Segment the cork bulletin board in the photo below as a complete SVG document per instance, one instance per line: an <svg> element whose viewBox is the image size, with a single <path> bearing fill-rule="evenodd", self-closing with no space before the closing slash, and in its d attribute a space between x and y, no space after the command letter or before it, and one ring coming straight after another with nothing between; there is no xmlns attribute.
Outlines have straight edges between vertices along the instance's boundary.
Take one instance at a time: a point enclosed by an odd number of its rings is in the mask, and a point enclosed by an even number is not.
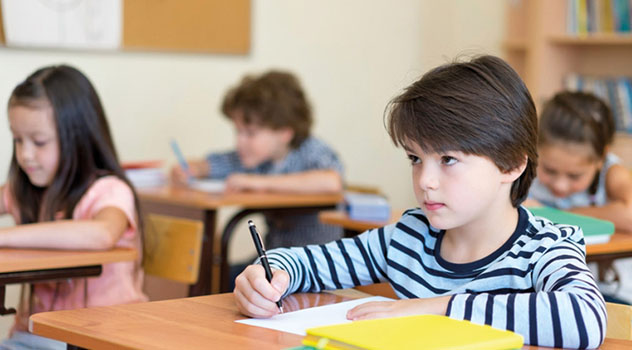
<svg viewBox="0 0 632 350"><path fill-rule="evenodd" d="M251 7L250 0L123 0L122 11L121 50L213 53L244 54L249 53L250 45L251 19ZM4 46L6 42L2 13L2 8L0 5L0 41Z"/></svg>

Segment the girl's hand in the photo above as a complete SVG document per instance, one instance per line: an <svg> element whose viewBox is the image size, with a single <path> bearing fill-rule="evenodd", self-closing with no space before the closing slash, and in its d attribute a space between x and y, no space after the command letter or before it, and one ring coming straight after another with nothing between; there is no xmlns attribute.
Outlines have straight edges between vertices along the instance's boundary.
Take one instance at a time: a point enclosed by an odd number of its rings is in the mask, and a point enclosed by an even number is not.
<svg viewBox="0 0 632 350"><path fill-rule="evenodd" d="M447 307L451 296L418 299L406 299L393 301L370 302L359 305L348 311L346 317L350 320L359 320L380 318L406 316L424 314L430 314L445 315L447 311Z"/></svg>
<svg viewBox="0 0 632 350"><path fill-rule="evenodd" d="M227 177L226 182L225 180L226 191L230 192L251 191L263 191L266 189L265 185L264 176L247 174L241 174L233 174Z"/></svg>
<svg viewBox="0 0 632 350"><path fill-rule="evenodd" d="M261 265L249 265L235 280L235 286L234 293L235 301L240 312L246 316L260 318L268 318L274 316L280 312L276 303L288 288L289 280L289 275L284 270L272 270L273 274L272 283L268 282L265 276L265 271Z"/></svg>

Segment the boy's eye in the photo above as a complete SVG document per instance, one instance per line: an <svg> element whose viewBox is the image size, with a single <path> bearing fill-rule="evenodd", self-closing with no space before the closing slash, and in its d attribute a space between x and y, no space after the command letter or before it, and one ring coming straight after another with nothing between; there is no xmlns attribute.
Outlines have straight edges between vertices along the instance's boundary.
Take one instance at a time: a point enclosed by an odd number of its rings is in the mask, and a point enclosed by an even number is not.
<svg viewBox="0 0 632 350"><path fill-rule="evenodd" d="M412 162L410 163L414 165L416 164L419 164L421 161L417 156L410 154L407 155L408 159Z"/></svg>
<svg viewBox="0 0 632 350"><path fill-rule="evenodd" d="M34 144L38 147L42 147L46 145L48 141L36 141L38 140L34 141Z"/></svg>
<svg viewBox="0 0 632 350"><path fill-rule="evenodd" d="M442 163L446 165L454 165L457 161L457 159L453 157L449 156L443 156L442 159Z"/></svg>

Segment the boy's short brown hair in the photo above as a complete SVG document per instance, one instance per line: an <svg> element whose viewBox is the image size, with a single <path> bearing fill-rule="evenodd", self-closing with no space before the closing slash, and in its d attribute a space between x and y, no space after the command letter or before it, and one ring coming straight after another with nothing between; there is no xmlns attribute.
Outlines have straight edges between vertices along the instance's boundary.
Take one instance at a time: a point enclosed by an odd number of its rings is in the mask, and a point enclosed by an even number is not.
<svg viewBox="0 0 632 350"><path fill-rule="evenodd" d="M226 118L232 118L232 114L237 111L243 113L244 123L249 124L253 123L273 129L288 127L294 131L294 136L290 143L290 147L296 148L309 136L312 123L311 107L297 78L289 72L277 71L270 71L258 76L245 76L238 85L230 89L225 95L221 109Z"/></svg>
<svg viewBox="0 0 632 350"><path fill-rule="evenodd" d="M491 56L481 56L466 62L455 62L438 67L430 71L390 102L385 122L389 133L394 143L399 146L405 146L407 142L415 142L425 151L440 153L448 151L457 151L489 158L502 171L510 171L520 166L527 156L527 166L521 176L512 184L510 198L512 204L515 208L526 198L529 188L534 177L537 164L537 117L535 107L528 89L515 71L502 59Z"/></svg>

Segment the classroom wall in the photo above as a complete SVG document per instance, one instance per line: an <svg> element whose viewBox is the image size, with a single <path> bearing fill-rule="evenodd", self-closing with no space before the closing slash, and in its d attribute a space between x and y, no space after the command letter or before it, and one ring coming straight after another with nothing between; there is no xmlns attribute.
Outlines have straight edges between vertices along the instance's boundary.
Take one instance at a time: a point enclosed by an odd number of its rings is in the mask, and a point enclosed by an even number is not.
<svg viewBox="0 0 632 350"><path fill-rule="evenodd" d="M170 138L176 138L187 157L201 156L208 150L229 149L232 145L232 128L220 114L219 105L226 87L236 83L243 74L273 68L291 69L300 77L314 107L315 122L314 133L337 149L345 165L347 182L377 186L388 195L393 206L402 208L416 205L410 183L410 167L403 151L394 148L383 127L383 112L387 102L406 86L431 67L449 61L460 53L485 53L500 54L504 0L455 0L445 1L427 0L367 1L357 0L338 1L252 0L252 49L247 56L121 52L87 52L44 50L0 49L0 180L6 178L12 147L4 106L13 87L39 66L63 62L74 65L86 73L97 87L105 107L121 160L164 159L168 165L175 162L168 145ZM4 336L11 318L0 318L0 337ZM15 300L15 288L9 290L11 300Z"/></svg>

